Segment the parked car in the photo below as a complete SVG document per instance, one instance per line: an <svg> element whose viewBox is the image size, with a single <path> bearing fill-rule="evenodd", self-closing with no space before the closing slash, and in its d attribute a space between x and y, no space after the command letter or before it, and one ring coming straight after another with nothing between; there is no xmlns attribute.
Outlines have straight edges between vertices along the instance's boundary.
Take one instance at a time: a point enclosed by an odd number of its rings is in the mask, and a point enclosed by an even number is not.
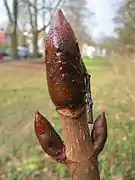
<svg viewBox="0 0 135 180"><path fill-rule="evenodd" d="M6 57L10 55L6 52L0 49L0 59L4 59L2 58Z"/></svg>
<svg viewBox="0 0 135 180"><path fill-rule="evenodd" d="M25 46L19 46L17 47L18 55L20 58L28 58L29 54L29 52L28 47L24 45Z"/></svg>

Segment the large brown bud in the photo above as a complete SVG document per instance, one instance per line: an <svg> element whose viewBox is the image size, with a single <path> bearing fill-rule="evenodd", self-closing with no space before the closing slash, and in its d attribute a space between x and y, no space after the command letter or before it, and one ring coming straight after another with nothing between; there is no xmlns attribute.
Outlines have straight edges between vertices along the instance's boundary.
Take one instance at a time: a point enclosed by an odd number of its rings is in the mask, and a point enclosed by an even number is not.
<svg viewBox="0 0 135 180"><path fill-rule="evenodd" d="M84 70L77 40L73 31L70 25L65 18L61 10L58 10L52 22L48 35L46 42L46 51L45 49L46 57L45 61L46 63L46 68L47 80L50 96L53 102L57 108L62 107L77 107L84 104L85 102L85 91L84 74Z"/></svg>

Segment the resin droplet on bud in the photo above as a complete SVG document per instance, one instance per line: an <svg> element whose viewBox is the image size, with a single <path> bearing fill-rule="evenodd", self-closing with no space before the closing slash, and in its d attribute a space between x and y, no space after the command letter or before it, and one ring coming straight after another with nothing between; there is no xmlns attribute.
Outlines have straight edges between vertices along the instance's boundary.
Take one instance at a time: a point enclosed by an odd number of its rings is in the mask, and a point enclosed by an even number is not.
<svg viewBox="0 0 135 180"><path fill-rule="evenodd" d="M98 155L103 149L106 141L107 139L107 124L106 119L104 111L102 114L98 116L94 123L92 133L91 131L91 136L94 149L93 155L92 156Z"/></svg>
<svg viewBox="0 0 135 180"><path fill-rule="evenodd" d="M46 68L47 80L50 96L52 100L56 107L56 108L67 107L77 107L85 104L85 93L84 70L80 53L79 47L74 33L69 23L68 23L61 10L58 10L52 22L48 35L46 42L46 47L45 51L46 55Z"/></svg>
<svg viewBox="0 0 135 180"><path fill-rule="evenodd" d="M60 162L64 162L66 160L65 149L65 145L64 145L62 140L58 134L47 119L42 115L38 112L37 111L35 118L35 131L40 144L44 151L46 153L52 157L53 158Z"/></svg>

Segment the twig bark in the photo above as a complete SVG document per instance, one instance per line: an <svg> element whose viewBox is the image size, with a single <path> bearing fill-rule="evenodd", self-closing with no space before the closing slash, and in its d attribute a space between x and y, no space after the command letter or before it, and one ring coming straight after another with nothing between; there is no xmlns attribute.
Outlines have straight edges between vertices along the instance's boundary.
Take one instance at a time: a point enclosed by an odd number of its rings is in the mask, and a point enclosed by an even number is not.
<svg viewBox="0 0 135 180"><path fill-rule="evenodd" d="M71 176L73 180L82 180L82 179L86 180L90 179L94 180L99 179L99 174L97 156L92 157L92 155L94 151L94 149L92 145L87 120L86 108L85 105L82 111L78 108L72 112L73 111L69 111L69 109L64 109L64 111L59 111L60 115L61 122L64 135L65 138L66 154L68 161L67 166L69 170L70 176Z"/></svg>

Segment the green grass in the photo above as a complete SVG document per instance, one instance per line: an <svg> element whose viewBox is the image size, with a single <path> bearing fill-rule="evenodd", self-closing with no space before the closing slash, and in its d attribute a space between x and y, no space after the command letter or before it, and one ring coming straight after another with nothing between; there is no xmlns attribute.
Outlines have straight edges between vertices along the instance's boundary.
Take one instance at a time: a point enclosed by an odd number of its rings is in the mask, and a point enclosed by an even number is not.
<svg viewBox="0 0 135 180"><path fill-rule="evenodd" d="M67 176L67 170L61 165L57 164L50 158L43 153L35 136L33 123L34 121L34 112L38 109L50 120L51 120L57 131L60 131L59 119L54 107L49 97L45 76L44 65L33 64L22 62L20 64L8 63L1 63L0 66L0 148L0 179L5 180L9 180L36 179L37 175L42 180L45 176L47 180L52 179L59 179ZM84 61L92 76L91 78L92 86L92 92L94 103L94 115L95 119L100 112L105 110L108 123L108 140L104 149L99 158L100 165L101 179L106 180L131 180L135 179L135 135L134 131L135 127L135 83L134 79L135 65L131 65L124 62L113 65L111 63L104 60L91 60L85 59Z"/></svg>

